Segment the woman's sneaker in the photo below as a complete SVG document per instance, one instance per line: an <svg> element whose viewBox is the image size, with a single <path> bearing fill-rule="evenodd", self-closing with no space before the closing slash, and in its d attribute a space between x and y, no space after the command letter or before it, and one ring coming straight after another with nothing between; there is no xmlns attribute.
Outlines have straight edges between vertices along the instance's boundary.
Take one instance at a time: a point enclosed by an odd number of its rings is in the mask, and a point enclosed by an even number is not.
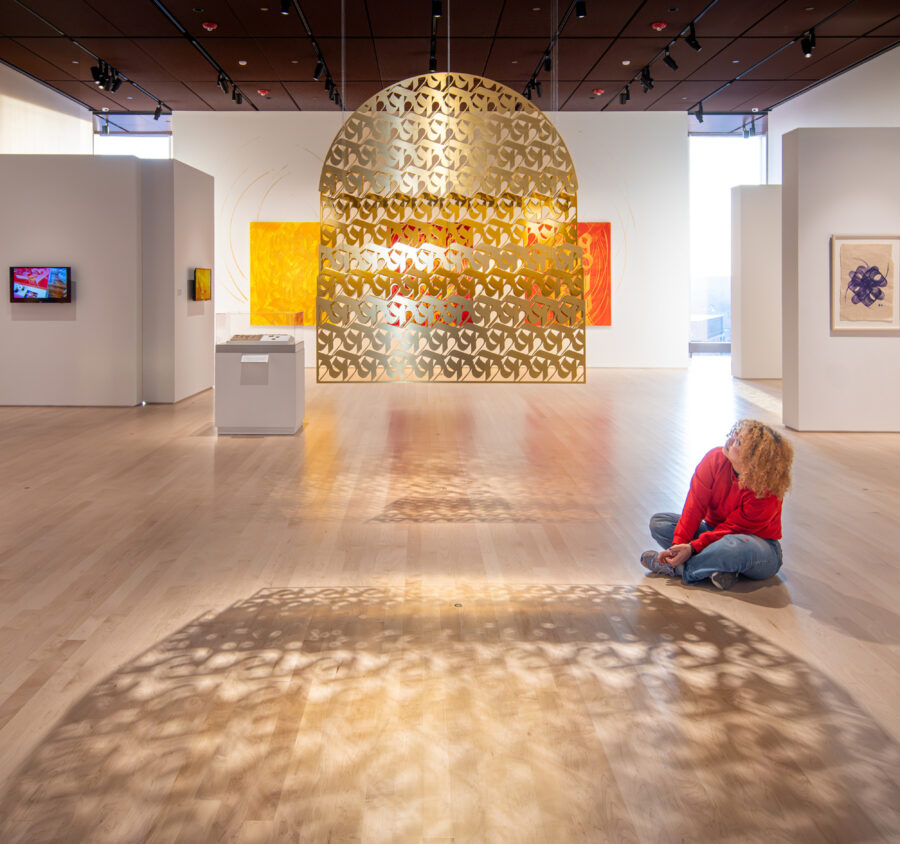
<svg viewBox="0 0 900 844"><path fill-rule="evenodd" d="M675 569L669 564L660 564L658 560L658 551L649 550L642 553L640 560L642 565L652 573L661 574L672 577L677 575Z"/></svg>
<svg viewBox="0 0 900 844"><path fill-rule="evenodd" d="M713 572L709 578L715 587L720 590L727 590L731 588L738 579L738 575L731 572Z"/></svg>

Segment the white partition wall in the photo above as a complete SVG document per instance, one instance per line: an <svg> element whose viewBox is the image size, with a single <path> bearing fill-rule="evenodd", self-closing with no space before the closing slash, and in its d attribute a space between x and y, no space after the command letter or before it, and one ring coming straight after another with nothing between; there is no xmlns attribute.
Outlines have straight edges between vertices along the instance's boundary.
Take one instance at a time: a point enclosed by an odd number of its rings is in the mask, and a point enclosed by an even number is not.
<svg viewBox="0 0 900 844"><path fill-rule="evenodd" d="M832 336L830 328L830 238L834 235L887 235L900 233L900 129L841 128L837 129L798 129L783 136L783 285L784 423L797 430L874 431L900 431L900 336Z"/></svg>
<svg viewBox="0 0 900 844"><path fill-rule="evenodd" d="M10 266L71 266L75 289L72 303L9 303L8 286L0 302L0 404L27 405L135 405L141 397L140 206L140 163L134 158L99 159L89 156L0 155L0 183L8 200L0 204L0 267L5 274Z"/></svg>
<svg viewBox="0 0 900 844"><path fill-rule="evenodd" d="M732 268L731 291L732 321L732 373L735 377L749 379L782 378L782 316L781 283L782 264L781 185L757 185L732 187Z"/></svg>
<svg viewBox="0 0 900 844"><path fill-rule="evenodd" d="M191 297L193 272L196 267L212 268L214 260L213 178L176 160L142 161L143 300L143 400L153 403L172 403L210 387L214 377L214 309L212 301L193 301Z"/></svg>
<svg viewBox="0 0 900 844"><path fill-rule="evenodd" d="M0 301L0 405L134 405L143 401L173 401L213 385L213 302L189 302L188 273L196 266L212 266L212 178L174 161L143 162L131 157L0 155L0 182L11 201L0 203L0 267L5 274L9 266L71 266L75 284L72 303L10 303L6 291Z"/></svg>

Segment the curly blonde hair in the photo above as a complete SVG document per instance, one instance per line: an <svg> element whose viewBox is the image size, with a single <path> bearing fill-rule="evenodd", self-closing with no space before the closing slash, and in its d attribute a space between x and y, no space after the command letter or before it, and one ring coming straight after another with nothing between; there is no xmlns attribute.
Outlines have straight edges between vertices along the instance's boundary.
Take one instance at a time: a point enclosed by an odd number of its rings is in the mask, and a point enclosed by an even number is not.
<svg viewBox="0 0 900 844"><path fill-rule="evenodd" d="M772 494L782 500L791 486L791 467L793 459L793 448L788 440L770 427L758 421L750 419L744 419L737 422L729 433L729 439L736 438L740 444L740 456L745 468L739 478L739 487L751 490L759 499Z"/></svg>

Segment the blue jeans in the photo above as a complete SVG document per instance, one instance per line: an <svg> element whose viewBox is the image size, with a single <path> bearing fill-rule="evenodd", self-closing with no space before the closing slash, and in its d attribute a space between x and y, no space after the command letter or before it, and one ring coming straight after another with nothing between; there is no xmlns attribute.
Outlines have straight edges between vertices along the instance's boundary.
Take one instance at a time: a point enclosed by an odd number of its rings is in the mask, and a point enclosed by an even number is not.
<svg viewBox="0 0 900 844"><path fill-rule="evenodd" d="M692 583L708 578L714 571L731 572L756 580L766 579L776 574L782 565L782 550L779 542L745 534L729 534L713 542L702 551L693 555L683 564L682 578L685 583ZM673 544L674 531L681 515L676 513L656 513L650 520L650 533L664 550ZM702 520L700 526L693 539L712 528Z"/></svg>

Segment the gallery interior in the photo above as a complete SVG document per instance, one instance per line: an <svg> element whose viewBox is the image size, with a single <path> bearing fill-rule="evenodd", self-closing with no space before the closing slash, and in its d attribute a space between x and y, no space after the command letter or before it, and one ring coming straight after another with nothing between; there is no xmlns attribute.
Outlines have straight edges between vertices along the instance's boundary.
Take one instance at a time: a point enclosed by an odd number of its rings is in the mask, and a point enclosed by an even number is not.
<svg viewBox="0 0 900 844"><path fill-rule="evenodd" d="M485 842L871 842L900 840L900 584L895 557L900 543L900 11L891 0L637 0L602 4L593 0L132 0L0 0L0 261L11 273L0 320L0 841ZM699 462L743 419L757 419L793 447L792 484L783 501L780 571L766 579L689 583L642 567L653 513L681 512Z"/></svg>

